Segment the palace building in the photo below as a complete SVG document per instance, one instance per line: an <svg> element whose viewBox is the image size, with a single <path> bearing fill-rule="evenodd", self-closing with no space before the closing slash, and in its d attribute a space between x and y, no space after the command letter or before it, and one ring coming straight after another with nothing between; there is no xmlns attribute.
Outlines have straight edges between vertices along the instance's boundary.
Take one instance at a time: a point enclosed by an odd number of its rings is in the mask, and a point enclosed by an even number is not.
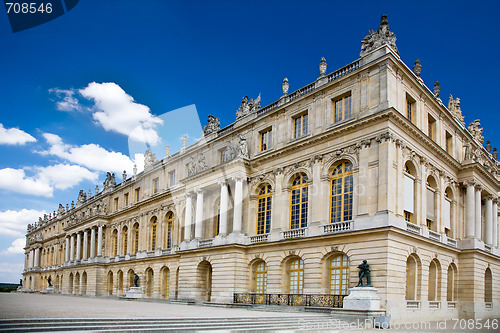
<svg viewBox="0 0 500 333"><path fill-rule="evenodd" d="M318 78L308 85L289 94L289 80L282 81L282 98L264 107L260 107L260 95L254 99L244 98L233 123L221 129L218 118L210 116L201 140L172 154L168 150L161 160L148 150L145 155L145 169L117 183L113 174L108 173L103 189L80 193L75 204L63 206L27 228L23 290L40 292L46 289L49 276L57 294L126 296L137 273L144 298L219 303L247 303L342 307L342 300L358 282L358 265L365 259L370 266L372 284L381 300L381 307L395 321L405 319L484 318L500 316L500 289L493 286L493 281L500 281L499 216L500 164L489 142L484 147L479 120L465 126L459 100L450 96L446 106L441 99L439 82L429 89L420 76L421 64L417 61L410 69L401 59L385 14L377 31L372 31L362 40L361 55L356 61L328 74L326 59L321 59Z"/></svg>

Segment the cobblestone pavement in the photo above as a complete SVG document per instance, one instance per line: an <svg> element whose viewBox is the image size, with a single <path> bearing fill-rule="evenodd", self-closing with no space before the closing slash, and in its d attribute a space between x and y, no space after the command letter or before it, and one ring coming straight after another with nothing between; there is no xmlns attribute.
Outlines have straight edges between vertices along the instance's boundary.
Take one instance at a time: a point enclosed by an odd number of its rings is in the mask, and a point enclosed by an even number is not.
<svg viewBox="0 0 500 333"><path fill-rule="evenodd" d="M31 293L0 293L0 318L4 319L21 318L167 318L200 317L230 318L243 317L309 316L318 314L299 312L280 312L250 311L246 309L174 304L158 301L150 301L128 300L104 297L90 297Z"/></svg>

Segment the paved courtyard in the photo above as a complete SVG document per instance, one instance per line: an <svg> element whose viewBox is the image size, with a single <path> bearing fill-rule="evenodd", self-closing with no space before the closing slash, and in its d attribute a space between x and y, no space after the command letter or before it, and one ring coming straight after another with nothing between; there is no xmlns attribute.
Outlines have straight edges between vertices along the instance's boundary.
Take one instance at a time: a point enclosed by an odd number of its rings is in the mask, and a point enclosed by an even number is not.
<svg viewBox="0 0 500 333"><path fill-rule="evenodd" d="M130 300L102 297L89 297L64 295L29 293L0 293L0 319L25 318L166 318L201 317L224 318L247 317L253 316L264 317L287 316L310 316L318 314L299 312L283 312L255 311L239 308L230 308L190 305L174 304L158 301L149 301Z"/></svg>

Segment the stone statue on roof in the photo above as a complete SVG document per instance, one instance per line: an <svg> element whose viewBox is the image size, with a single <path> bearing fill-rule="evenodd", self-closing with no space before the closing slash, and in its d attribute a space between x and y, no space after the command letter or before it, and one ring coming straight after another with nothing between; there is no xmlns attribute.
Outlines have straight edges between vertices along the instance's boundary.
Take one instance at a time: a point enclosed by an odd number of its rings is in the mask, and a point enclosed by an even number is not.
<svg viewBox="0 0 500 333"><path fill-rule="evenodd" d="M483 129L479 127L481 126L479 119L477 119L469 124L468 129L468 130L476 141L482 144L484 140L484 138L482 135Z"/></svg>
<svg viewBox="0 0 500 333"><path fill-rule="evenodd" d="M145 169L148 169L154 165L158 160L155 154L153 153L149 150L149 149L145 151L144 158L144 163Z"/></svg>
<svg viewBox="0 0 500 333"><path fill-rule="evenodd" d="M249 99L248 96L243 97L242 102L242 104L238 109L236 113L237 120L247 115L255 112L261 108L260 105L261 100L261 96L260 92L258 96L255 100L253 99Z"/></svg>
<svg viewBox="0 0 500 333"><path fill-rule="evenodd" d="M455 119L465 127L464 117L462 116L462 112L460 106L460 99L458 98L454 100L451 94L450 95L448 105L448 109L452 114Z"/></svg>
<svg viewBox="0 0 500 333"><path fill-rule="evenodd" d="M112 187L116 186L116 182L114 173L107 172L107 175L105 181L103 182L104 188L104 190L107 190L109 188L114 188Z"/></svg>
<svg viewBox="0 0 500 333"><path fill-rule="evenodd" d="M369 34L361 41L361 49L360 56L363 56L371 51L376 49L381 46L385 44L389 45L399 56L398 50L396 46L396 37L394 33L389 30L389 26L387 18L387 15L382 15L380 25L378 31L369 30Z"/></svg>
<svg viewBox="0 0 500 333"><path fill-rule="evenodd" d="M207 135L217 131L220 129L220 122L219 118L214 117L213 115L209 115L208 117L208 121L207 125L204 126L203 131L204 135Z"/></svg>

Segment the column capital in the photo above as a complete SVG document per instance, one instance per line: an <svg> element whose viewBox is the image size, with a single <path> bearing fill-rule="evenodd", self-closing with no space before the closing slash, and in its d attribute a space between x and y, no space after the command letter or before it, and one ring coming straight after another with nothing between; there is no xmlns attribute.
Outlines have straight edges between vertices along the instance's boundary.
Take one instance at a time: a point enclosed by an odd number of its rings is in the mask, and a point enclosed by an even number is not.
<svg viewBox="0 0 500 333"><path fill-rule="evenodd" d="M495 199L495 197L493 195L489 194L485 196L485 200L491 200L491 201Z"/></svg>
<svg viewBox="0 0 500 333"><path fill-rule="evenodd" d="M482 185L478 184L476 184L475 187L476 191L482 191L484 188Z"/></svg>
<svg viewBox="0 0 500 333"><path fill-rule="evenodd" d="M462 182L462 184L464 187L477 186L475 185L478 183L473 180L466 180Z"/></svg>
<svg viewBox="0 0 500 333"><path fill-rule="evenodd" d="M198 195L203 194L205 193L205 189L201 188L197 188L195 191L196 194Z"/></svg>
<svg viewBox="0 0 500 333"><path fill-rule="evenodd" d="M218 180L217 182L220 187L225 186L229 185L228 184L228 180L226 179L220 179L222 180Z"/></svg>
<svg viewBox="0 0 500 333"><path fill-rule="evenodd" d="M238 175L236 176L232 176L231 179L236 182L239 182L237 181L242 182L247 178L246 176Z"/></svg>
<svg viewBox="0 0 500 333"><path fill-rule="evenodd" d="M500 198L498 197L493 196L492 200L493 204L498 204L500 202Z"/></svg>

